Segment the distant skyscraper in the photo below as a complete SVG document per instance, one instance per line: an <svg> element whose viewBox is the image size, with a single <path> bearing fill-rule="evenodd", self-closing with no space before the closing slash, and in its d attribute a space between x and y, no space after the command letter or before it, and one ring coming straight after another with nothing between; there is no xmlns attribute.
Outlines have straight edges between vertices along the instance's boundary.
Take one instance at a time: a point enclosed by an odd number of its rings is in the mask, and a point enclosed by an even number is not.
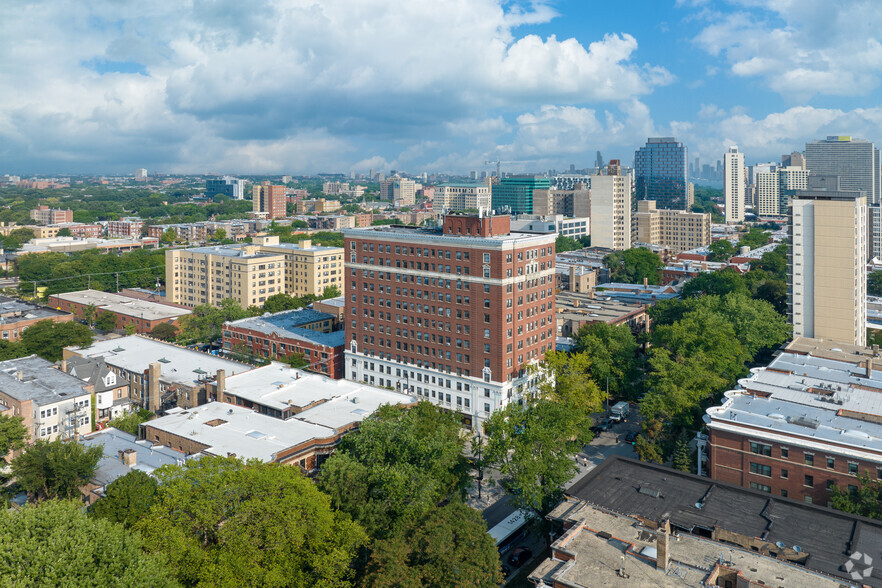
<svg viewBox="0 0 882 588"><path fill-rule="evenodd" d="M632 175L626 170L622 169L618 160L611 160L604 175L593 175L590 179L590 195L591 245L616 250L624 250L631 248Z"/></svg>
<svg viewBox="0 0 882 588"><path fill-rule="evenodd" d="M513 214L533 214L533 189L550 189L551 185L550 179L546 177L533 175L521 175L501 178L498 184L492 185L492 205L493 209L500 212L504 211Z"/></svg>
<svg viewBox="0 0 882 588"><path fill-rule="evenodd" d="M687 192L688 174L687 167L688 149L672 137L661 137L659 138L649 138L645 146L635 152L636 199L641 200L655 200L659 209L687 209Z"/></svg>
<svg viewBox="0 0 882 588"><path fill-rule="evenodd" d="M841 190L859 190L865 193L870 208L868 221L872 231L868 240L868 257L882 257L882 237L876 229L882 222L882 210L879 206L882 199L882 182L880 182L880 152L872 142L847 136L829 136L824 140L818 140L806 144L805 157L805 166L812 175L824 175L839 176Z"/></svg>
<svg viewBox="0 0 882 588"><path fill-rule="evenodd" d="M730 146L724 157L724 186L725 208L725 223L744 223L745 190L744 154L739 152L737 146Z"/></svg>
<svg viewBox="0 0 882 588"><path fill-rule="evenodd" d="M595 166L599 174L599 172L604 166L604 160L601 151L597 151L596 154Z"/></svg>
<svg viewBox="0 0 882 588"><path fill-rule="evenodd" d="M225 176L220 179L206 179L206 195L210 197L219 194L225 195L237 200L244 199L244 180L237 179L229 176Z"/></svg>
<svg viewBox="0 0 882 588"><path fill-rule="evenodd" d="M868 238L867 199L863 192L842 190L836 176L816 176L812 173L808 180L808 189L795 191L791 196L790 223L791 256L788 269L788 285L792 294L788 305L795 336L822 338L855 345L866 345L866 297L867 279L865 258Z"/></svg>
<svg viewBox="0 0 882 588"><path fill-rule="evenodd" d="M134 181L147 181L148 177L146 169L142 168L137 168L134 173Z"/></svg>

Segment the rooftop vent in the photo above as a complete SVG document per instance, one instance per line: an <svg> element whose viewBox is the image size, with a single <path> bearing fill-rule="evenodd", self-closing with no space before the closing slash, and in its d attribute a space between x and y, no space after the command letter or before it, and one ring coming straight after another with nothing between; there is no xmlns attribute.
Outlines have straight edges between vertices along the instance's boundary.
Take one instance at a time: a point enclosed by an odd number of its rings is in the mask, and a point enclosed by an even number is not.
<svg viewBox="0 0 882 588"><path fill-rule="evenodd" d="M813 429L817 429L820 423L819 419L810 417L803 415L804 416L793 417L789 417L787 420L788 423L809 428Z"/></svg>
<svg viewBox="0 0 882 588"><path fill-rule="evenodd" d="M158 362L163 363L170 363L172 362L168 359L164 357L158 359Z"/></svg>
<svg viewBox="0 0 882 588"><path fill-rule="evenodd" d="M638 490L639 493L655 498L659 498L661 495L660 491L652 488L646 487L641 486Z"/></svg>

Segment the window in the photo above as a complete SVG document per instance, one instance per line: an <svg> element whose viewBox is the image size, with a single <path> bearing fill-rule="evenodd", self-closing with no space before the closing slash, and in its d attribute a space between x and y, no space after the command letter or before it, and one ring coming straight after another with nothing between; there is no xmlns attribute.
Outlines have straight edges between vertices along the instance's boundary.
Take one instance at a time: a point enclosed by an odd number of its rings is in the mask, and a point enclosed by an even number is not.
<svg viewBox="0 0 882 588"><path fill-rule="evenodd" d="M781 496L786 498L788 496L788 492L786 489L782 489L781 492Z"/></svg>
<svg viewBox="0 0 882 588"><path fill-rule="evenodd" d="M856 494L858 491L858 487L855 485L848 485L848 490L850 494Z"/></svg>
<svg viewBox="0 0 882 588"><path fill-rule="evenodd" d="M827 459L826 457L826 467L829 469L835 469L835 459L833 458L828 457Z"/></svg>
<svg viewBox="0 0 882 588"><path fill-rule="evenodd" d="M813 503L813 497L810 495L805 495L804 498L804 502L811 504Z"/></svg>
<svg viewBox="0 0 882 588"><path fill-rule="evenodd" d="M767 485L755 483L756 482L750 482L750 488L753 489L769 493L771 492L771 487Z"/></svg>
<svg viewBox="0 0 882 588"><path fill-rule="evenodd" d="M858 475L858 464L856 463L849 462L848 465L848 471L849 475Z"/></svg>
<svg viewBox="0 0 882 588"><path fill-rule="evenodd" d="M753 453L766 456L771 456L771 446L754 442L750 442L750 451Z"/></svg>
<svg viewBox="0 0 882 588"><path fill-rule="evenodd" d="M483 256L483 262L486 263L490 263L490 254L488 253L484 253Z"/></svg>
<svg viewBox="0 0 882 588"><path fill-rule="evenodd" d="M804 478L804 486L809 487L813 487L813 476L811 475L805 475Z"/></svg>
<svg viewBox="0 0 882 588"><path fill-rule="evenodd" d="M804 456L804 461L805 465L813 466L814 464L814 455L810 453L805 453Z"/></svg>
<svg viewBox="0 0 882 588"><path fill-rule="evenodd" d="M752 462L750 464L750 472L754 474L770 477L771 475L771 466Z"/></svg>
<svg viewBox="0 0 882 588"><path fill-rule="evenodd" d="M788 477L788 470L786 469L782 469L781 472L780 477L784 479L787 479Z"/></svg>

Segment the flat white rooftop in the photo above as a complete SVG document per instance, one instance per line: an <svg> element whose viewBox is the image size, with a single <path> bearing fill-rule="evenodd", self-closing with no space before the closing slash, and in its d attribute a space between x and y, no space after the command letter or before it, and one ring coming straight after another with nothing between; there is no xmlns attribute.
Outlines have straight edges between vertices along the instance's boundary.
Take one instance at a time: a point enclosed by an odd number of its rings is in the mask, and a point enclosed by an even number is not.
<svg viewBox="0 0 882 588"><path fill-rule="evenodd" d="M418 402L416 397L348 380L330 378L316 374L300 371L278 362L273 362L266 366L226 378L225 392L251 402L282 411L291 407L304 407L320 402L318 406L300 412L295 418L334 428L358 422L384 404L409 404Z"/></svg>
<svg viewBox="0 0 882 588"><path fill-rule="evenodd" d="M283 420L260 414L250 409L220 402L213 402L188 410L177 408L170 410L167 415L149 422L148 426L171 434L192 440L207 446L203 453L225 457L231 454L245 460L254 458L266 462L274 461L279 452L314 439L333 438L336 434L333 429L295 419Z"/></svg>
<svg viewBox="0 0 882 588"><path fill-rule="evenodd" d="M68 302L86 305L93 305L98 309L152 321L156 320L171 319L190 314L190 310L130 297L124 295L93 290L81 290L83 291L54 294L51 296Z"/></svg>
<svg viewBox="0 0 882 588"><path fill-rule="evenodd" d="M150 363L157 362L161 364L161 381L168 383L176 383L191 387L199 380L215 376L218 370L223 369L228 377L253 369L250 365L189 349L137 335L134 335L96 342L86 349L69 348L78 356L94 358L103 357L108 365L124 370L137 373L146 373Z"/></svg>

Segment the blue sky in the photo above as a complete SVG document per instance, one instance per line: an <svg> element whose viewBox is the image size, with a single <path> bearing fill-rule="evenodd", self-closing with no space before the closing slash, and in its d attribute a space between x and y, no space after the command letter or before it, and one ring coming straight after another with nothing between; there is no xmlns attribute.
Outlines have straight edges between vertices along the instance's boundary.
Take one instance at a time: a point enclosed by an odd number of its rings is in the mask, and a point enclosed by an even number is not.
<svg viewBox="0 0 882 588"><path fill-rule="evenodd" d="M771 161L827 134L848 134L882 143L882 110L879 106L882 75L882 3L875 0L545 0L248 0L99 0L76 4L61 0L12 0L0 6L0 173L130 173L136 166L167 173L300 173L365 171L458 172L487 169L484 160L500 158L515 172L591 165L596 152L628 162L647 136L672 135L686 143L692 156L713 163L731 143L739 145L748 162Z"/></svg>

